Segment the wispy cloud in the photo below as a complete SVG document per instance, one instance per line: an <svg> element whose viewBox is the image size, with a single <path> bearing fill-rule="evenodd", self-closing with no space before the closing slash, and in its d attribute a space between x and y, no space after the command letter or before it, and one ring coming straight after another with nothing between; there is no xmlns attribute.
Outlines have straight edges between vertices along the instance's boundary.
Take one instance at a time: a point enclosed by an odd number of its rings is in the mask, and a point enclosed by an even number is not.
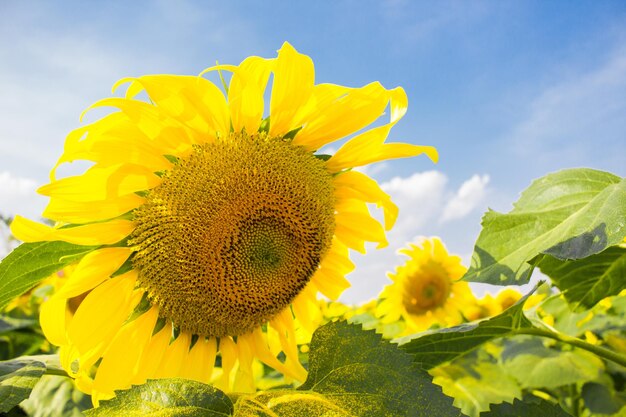
<svg viewBox="0 0 626 417"><path fill-rule="evenodd" d="M616 166L623 165L626 142L623 137L626 130L626 49L621 42L605 60L588 70L575 72L572 67L563 68L563 79L548 87L532 100L527 113L521 121L511 129L508 140L517 156L543 162L547 165L553 165L553 161L567 161L571 164L576 165L589 159L590 155L598 157L598 161ZM603 152L606 149L613 149L610 153Z"/></svg>
<svg viewBox="0 0 626 417"><path fill-rule="evenodd" d="M418 236L445 235L452 229L458 228L452 220L459 220L484 211L486 207L487 186L490 176L476 174L465 181L456 189L450 187L448 176L439 171L432 170L413 174L407 177L395 177L381 184L382 189L388 193L399 208L399 216L394 227L387 235L389 246L381 250L375 250L372 245L365 257L354 253L352 257L358 267L350 278L353 285L342 298L345 302L359 302L377 295L387 283L386 273L394 269L397 264L402 261L396 252L407 243L415 240ZM380 219L380 212L375 213Z"/></svg>
<svg viewBox="0 0 626 417"><path fill-rule="evenodd" d="M463 218L473 210L480 204L483 203L487 192L487 186L490 179L488 175L474 175L469 180L465 181L450 200L446 203L439 221L444 222Z"/></svg>

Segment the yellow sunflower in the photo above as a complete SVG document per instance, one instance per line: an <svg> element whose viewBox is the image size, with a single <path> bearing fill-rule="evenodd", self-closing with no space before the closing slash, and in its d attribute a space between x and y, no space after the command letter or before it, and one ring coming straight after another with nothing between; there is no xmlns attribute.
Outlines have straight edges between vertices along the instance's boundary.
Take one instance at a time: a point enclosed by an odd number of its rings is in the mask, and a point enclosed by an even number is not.
<svg viewBox="0 0 626 417"><path fill-rule="evenodd" d="M487 293L483 297L479 299L475 299L473 304L464 309L463 314L468 321L473 321L482 319L492 317L501 313L502 309L500 304L492 295Z"/></svg>
<svg viewBox="0 0 626 417"><path fill-rule="evenodd" d="M399 252L409 257L405 264L397 268L395 273L389 273L389 277L393 282L385 287L380 296L381 301L377 307L377 313L383 323L389 323L404 319L407 326L406 333L418 332L428 329L434 325L445 326L453 326L463 322L462 312L464 307L472 303L473 296L467 282L457 282L464 274L466 270L458 256L449 255L445 247L439 238L432 237L402 249Z"/></svg>
<svg viewBox="0 0 626 417"><path fill-rule="evenodd" d="M11 227L15 236L25 242L58 240L99 247L82 258L66 284L46 302L40 321L48 339L58 346L64 367L96 401L113 396L113 391L154 378L177 377L211 382L217 355L221 368L217 385L224 389L254 390L252 364L255 358L300 382L307 376L297 357L296 326L314 331L317 292L335 300L349 284L344 276L354 268L348 256L349 249L365 252L365 241L386 245L385 231L393 226L398 209L372 178L350 169L382 160L426 154L435 162L438 156L434 147L385 142L389 131L406 112L407 98L403 88L385 89L378 81L359 88L314 83L314 62L285 42L274 59L251 56L238 65L221 65L207 69L199 76L154 75L120 80L113 89L129 82L125 97L105 98L90 107L113 107L118 110L69 134L63 153L51 174L51 182L38 190L51 199L42 215L57 222L54 228L17 216ZM94 162L82 175L56 179L56 167L78 159ZM216 70L233 73L226 93L201 75ZM322 146L351 135L333 156L315 154ZM384 227L369 215L368 202L383 208ZM73 315L66 315L68 299L88 293ZM269 113L264 110L264 95L271 74L272 80ZM364 130L389 108L390 121ZM148 102L135 98L143 91L149 98Z"/></svg>

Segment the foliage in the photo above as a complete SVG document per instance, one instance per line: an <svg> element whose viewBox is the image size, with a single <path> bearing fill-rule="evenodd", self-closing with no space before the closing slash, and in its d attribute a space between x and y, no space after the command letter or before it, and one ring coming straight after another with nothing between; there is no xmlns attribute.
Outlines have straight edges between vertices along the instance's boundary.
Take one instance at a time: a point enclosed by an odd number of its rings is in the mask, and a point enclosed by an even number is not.
<svg viewBox="0 0 626 417"><path fill-rule="evenodd" d="M497 297L484 297L464 311L466 323L450 328L434 327L420 334L409 334L404 321L383 322L377 314L375 301L357 307L334 302L319 302L325 324L317 329L309 346L301 346L302 361L308 368L308 378L300 387L291 384L267 367L261 367L258 385L265 388L254 393L225 393L210 385L179 379L159 379L122 391L92 410L89 397L81 393L59 364L52 346L45 340L38 323L39 306L55 290L44 279L81 258L90 249L60 242L22 244L0 263L0 306L6 306L0 319L0 413L46 417L89 415L220 416L444 416L499 417L525 415L558 416L626 416L626 251L623 246L626 229L626 179L593 169L571 169L547 175L533 182L521 195L510 213L486 212L465 280L500 285L527 283L537 268L550 280L541 287L505 303Z"/></svg>
<svg viewBox="0 0 626 417"><path fill-rule="evenodd" d="M623 216L626 211L626 180L605 172L589 169L569 169L550 174L535 181L524 191L511 212L503 214L492 211L486 212L482 222L483 228L476 243L470 269L466 275L465 280L502 285L527 283L530 277L531 266L528 262L540 254L548 254L562 260L581 259L600 252L623 241L626 227Z"/></svg>
<svg viewBox="0 0 626 417"><path fill-rule="evenodd" d="M119 394L115 399L103 402L99 408L87 414L95 416L120 416L149 415L222 416L274 416L295 417L316 416L329 414L340 416L458 416L462 414L452 406L452 399L443 395L440 388L432 383L429 375L412 367L410 357L372 331L362 331L359 326L342 322L332 322L317 329L311 344L309 376L304 384L296 389L282 389L239 395L231 400L222 392L210 386L196 382L177 379L152 381Z"/></svg>

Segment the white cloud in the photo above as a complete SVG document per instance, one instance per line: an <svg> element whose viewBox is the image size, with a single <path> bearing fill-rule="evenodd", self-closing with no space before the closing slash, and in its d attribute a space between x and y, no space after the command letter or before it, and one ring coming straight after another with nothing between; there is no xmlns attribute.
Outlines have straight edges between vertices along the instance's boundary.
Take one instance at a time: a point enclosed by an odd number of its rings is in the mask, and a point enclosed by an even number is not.
<svg viewBox="0 0 626 417"><path fill-rule="evenodd" d="M4 171L0 173L0 213L4 216L11 216L16 214L20 214L36 218L39 216L43 207L44 199L37 196L36 191L38 184L36 181L29 178L24 178L16 176L9 172Z"/></svg>
<svg viewBox="0 0 626 417"><path fill-rule="evenodd" d="M479 205L483 202L487 191L486 187L489 182L489 175L483 175L481 176L476 174L462 184L453 197L449 200L445 206L440 220L443 222L463 218Z"/></svg>
<svg viewBox="0 0 626 417"><path fill-rule="evenodd" d="M476 174L462 183L458 189L450 189L448 176L438 171L432 170L414 174L408 177L395 177L381 184L381 188L388 193L399 208L399 216L394 227L387 235L389 246L380 250L375 250L373 245L368 247L368 252L365 256L354 253L351 256L356 265L356 270L349 278L352 284L342 297L343 301L353 303L360 302L376 296L388 282L386 274L391 271L405 259L397 254L397 250L421 236L443 236L459 231L459 221L452 224L442 219L451 220L468 221L478 224L478 218L469 220L471 215L478 215L486 208L485 199L486 195L485 188L489 180L489 176ZM375 216L382 221L381 212L375 212ZM460 227L465 231L471 227Z"/></svg>
<svg viewBox="0 0 626 417"><path fill-rule="evenodd" d="M440 210L443 203L445 187L448 181L447 177L441 172L432 170L420 173L416 173L411 176L406 178L396 177L388 182L382 184L381 188L391 196L393 201L397 204L402 214L399 217L395 228L406 231L417 229L436 216Z"/></svg>

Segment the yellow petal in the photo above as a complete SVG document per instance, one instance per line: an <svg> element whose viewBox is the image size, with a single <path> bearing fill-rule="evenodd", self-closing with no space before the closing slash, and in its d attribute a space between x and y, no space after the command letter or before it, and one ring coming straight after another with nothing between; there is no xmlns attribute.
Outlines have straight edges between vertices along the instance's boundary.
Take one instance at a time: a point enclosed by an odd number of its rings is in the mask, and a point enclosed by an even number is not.
<svg viewBox="0 0 626 417"><path fill-rule="evenodd" d="M382 160L414 156L425 153L433 162L437 162L438 156L436 149L430 146L421 146L402 143L396 143L384 144L390 130L406 112L408 102L405 91L399 87L390 91L391 118L390 123L369 130L353 138L344 144L327 162L328 169L332 172L338 172L344 169L365 165Z"/></svg>
<svg viewBox="0 0 626 417"><path fill-rule="evenodd" d="M230 117L224 94L211 82L201 77L169 75L155 75L140 77L134 80L144 88L152 100L162 111L184 124L202 133L209 134L214 138L217 133L224 135L228 133L230 128Z"/></svg>
<svg viewBox="0 0 626 417"><path fill-rule="evenodd" d="M75 368L71 365L78 360L79 356L77 349L73 345L69 344L67 345L61 345L59 351L59 358L61 365L66 372L72 377L76 377L77 373L75 372Z"/></svg>
<svg viewBox="0 0 626 417"><path fill-rule="evenodd" d="M393 226L397 218L398 212L398 208L392 201L389 195L380 188L377 183L366 175L356 171L347 171L337 176L334 180L335 190L335 194L339 199L350 198L356 198L371 203L376 203L378 207L382 207L384 211L385 221L385 229L390 230Z"/></svg>
<svg viewBox="0 0 626 417"><path fill-rule="evenodd" d="M315 291L313 290L313 286L307 285L294 300L292 303L292 307L297 320L309 334L312 334L320 324L320 317L315 313L320 311L319 310L316 305ZM314 305L314 309L310 307Z"/></svg>
<svg viewBox="0 0 626 417"><path fill-rule="evenodd" d="M321 293L328 298L334 301L336 301L343 292L352 285L350 283L342 273L331 269L321 268L312 276L312 282Z"/></svg>
<svg viewBox="0 0 626 417"><path fill-rule="evenodd" d="M111 394L116 390L130 388L131 382L137 371L137 366L143 351L148 344L158 316L158 311L155 307L134 320L125 324L115 336L103 355L94 380L93 389L102 393Z"/></svg>
<svg viewBox="0 0 626 417"><path fill-rule="evenodd" d="M390 99L390 92L383 87L379 82L374 82L363 87L351 89L342 86L328 85L319 85L315 87L312 98L316 104L309 104L299 115L298 120L302 119L304 126L294 139L294 144L301 145L312 151L356 132L372 123L382 115Z"/></svg>
<svg viewBox="0 0 626 417"><path fill-rule="evenodd" d="M144 198L134 194L103 201L75 202L57 198L52 198L43 213L44 217L58 221L76 224L90 223L115 218L120 216L144 204L145 200Z"/></svg>
<svg viewBox="0 0 626 417"><path fill-rule="evenodd" d="M147 379L154 378L162 361L162 359L169 344L172 334L172 327L170 322L167 322L164 327L151 337L148 345L142 354L141 360L139 362L137 373L133 379L132 384L136 385L145 383Z"/></svg>
<svg viewBox="0 0 626 417"><path fill-rule="evenodd" d="M348 248L334 237L330 250L324 257L321 262L320 266L324 268L333 269L343 274L347 274L355 269L354 263L350 260Z"/></svg>
<svg viewBox="0 0 626 417"><path fill-rule="evenodd" d="M254 56L245 59L233 74L228 91L228 102L232 120L232 125L235 132L240 132L243 128L250 134L257 131L262 121L264 109L264 93L273 64L273 60L269 60Z"/></svg>
<svg viewBox="0 0 626 417"><path fill-rule="evenodd" d="M268 334L264 334L260 328L256 328L252 333L245 334L238 337L238 344L247 343L249 348L260 361L289 377L297 379L297 374L293 373L291 369L287 367L277 359L268 345ZM274 329L268 328L268 331L275 331Z"/></svg>
<svg viewBox="0 0 626 417"><path fill-rule="evenodd" d="M204 338L200 338L192 348L189 353L181 370L180 375L182 378L194 380L205 383L209 383L212 376L216 357L217 343L215 338L209 338L208 340Z"/></svg>
<svg viewBox="0 0 626 417"><path fill-rule="evenodd" d="M66 329L66 316L67 312L66 303L66 299L61 297L53 296L40 305L40 323L42 330L48 341L57 346L62 346L67 344Z"/></svg>
<svg viewBox="0 0 626 417"><path fill-rule="evenodd" d="M24 242L55 241L62 241L81 245L92 246L114 244L120 241L130 234L134 229L134 225L131 221L118 219L103 223L94 223L80 226L61 228L55 228L39 223L32 221L17 215L14 219L11 225L11 232L18 239Z"/></svg>
<svg viewBox="0 0 626 417"><path fill-rule="evenodd" d="M93 123L75 130L68 135L65 142L64 151L51 173L51 181L55 180L56 169L63 163L81 159L95 162L102 166L112 165L122 163L140 164L153 171L159 171L169 168L172 164L162 155L167 154L175 154L176 150L159 146L159 140L153 140L142 132L136 124L130 121L128 117L119 111L105 117Z"/></svg>
<svg viewBox="0 0 626 417"><path fill-rule="evenodd" d="M233 390L237 392L246 392L250 393L256 391L252 365L254 357L253 355L253 351L249 345L245 342L241 343L238 337L237 345L239 366L235 375Z"/></svg>
<svg viewBox="0 0 626 417"><path fill-rule="evenodd" d="M293 119L298 109L308 101L314 85L314 66L312 61L308 56L298 53L289 43L285 42L278 53L273 71L274 75L270 104L270 136L275 137L283 135L297 127L293 123Z"/></svg>
<svg viewBox="0 0 626 417"><path fill-rule="evenodd" d="M94 288L107 279L122 266L132 252L130 248L126 247L116 247L114 248L106 248L93 251L83 257L60 290L54 295L58 297L69 298L80 295Z"/></svg>
<svg viewBox="0 0 626 417"><path fill-rule="evenodd" d="M159 148L167 149L163 154L179 155L183 150L188 149L194 143L201 143L206 136L201 133L189 128L183 123L166 115L156 106L141 101L118 98L107 98L98 101L86 109L83 113L83 115L91 109L102 107L114 107L119 109L130 123L137 127L142 134L154 141L155 145Z"/></svg>
<svg viewBox="0 0 626 417"><path fill-rule="evenodd" d="M336 207L337 211L335 218L336 223L335 236L343 243L347 246L364 254L365 250L364 241L378 242L378 248L382 248L386 246L387 242L383 228L376 220L372 218L367 209L366 205L355 200L348 200L344 202L338 203Z"/></svg>
<svg viewBox="0 0 626 417"><path fill-rule="evenodd" d="M79 306L68 329L68 339L76 348L81 356L91 353L95 356L106 347L128 317L133 308L133 290L137 276L136 272L132 271L106 281L89 293Z"/></svg>
<svg viewBox="0 0 626 417"><path fill-rule="evenodd" d="M161 361L161 363L155 375L156 378L171 378L180 377L180 371L187 358L191 341L191 335L186 332L181 332L178 336L178 338L171 343L166 350Z"/></svg>
<svg viewBox="0 0 626 417"><path fill-rule="evenodd" d="M302 381L306 380L307 372L300 363L296 339L293 317L290 308L285 308L270 321L270 325L277 330L282 350L286 358L284 365L290 369L298 381Z"/></svg>
<svg viewBox="0 0 626 417"><path fill-rule="evenodd" d="M227 336L219 339L219 350L221 355L222 375L219 381L215 385L220 389L224 391L230 391L230 375L235 365L237 358L237 347L233 340Z"/></svg>
<svg viewBox="0 0 626 417"><path fill-rule="evenodd" d="M122 164L105 167L94 166L81 175L64 178L38 188L40 194L69 201L80 202L102 201L127 196L139 191L149 190L163 181L152 172L141 165Z"/></svg>

